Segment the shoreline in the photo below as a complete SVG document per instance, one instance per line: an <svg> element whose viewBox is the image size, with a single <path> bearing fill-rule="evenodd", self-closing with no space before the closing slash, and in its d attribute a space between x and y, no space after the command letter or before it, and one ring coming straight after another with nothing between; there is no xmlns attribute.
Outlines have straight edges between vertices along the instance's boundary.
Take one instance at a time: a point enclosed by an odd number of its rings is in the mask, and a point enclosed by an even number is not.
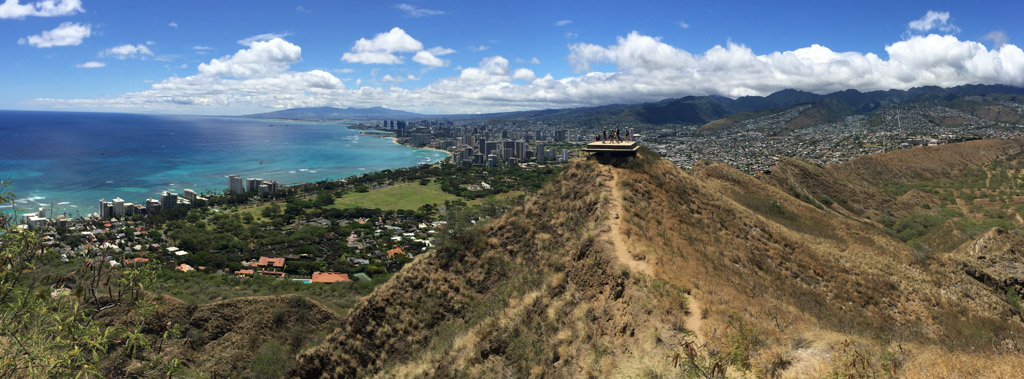
<svg viewBox="0 0 1024 379"><path fill-rule="evenodd" d="M96 212L94 204L99 199L109 199L121 197L133 201L135 193L125 193L116 188L104 195L90 201L77 201L71 202L59 195L51 193L44 198L37 198L31 195L34 191L25 192L30 196L18 197L16 204L0 204L0 214L19 217L23 214L35 212L37 208L46 208L48 215L66 215L72 219L86 218ZM282 187L293 187L325 180L339 181L352 177L356 177L378 171L379 170L360 170L345 176L303 179L295 181L279 182ZM167 191L178 192L180 197L183 189L189 188L194 190L201 196L221 195L221 191L214 188L189 187L185 186L178 188L162 188ZM386 138L391 138L393 144L406 148L442 151L446 156L438 158L435 164L451 156L450 152L438 149L415 147L401 144L392 136L376 136ZM392 168L406 168L421 165L422 161L408 165L400 165ZM351 130L356 131L351 124L336 124ZM304 123L326 126L333 126L328 123L313 123L308 121ZM158 196L150 195L147 190L147 195L141 198L151 197L156 198ZM143 204L144 201L132 202L136 204ZM59 199L63 199L60 204L55 202ZM42 202L48 199L54 203ZM271 120L259 120L267 122Z"/></svg>
<svg viewBox="0 0 1024 379"><path fill-rule="evenodd" d="M441 152L447 154L449 157L453 154L450 152L445 150L429 147L419 147L402 144L397 141L397 137L393 136L380 137L389 139L395 144L401 146L412 148Z"/></svg>

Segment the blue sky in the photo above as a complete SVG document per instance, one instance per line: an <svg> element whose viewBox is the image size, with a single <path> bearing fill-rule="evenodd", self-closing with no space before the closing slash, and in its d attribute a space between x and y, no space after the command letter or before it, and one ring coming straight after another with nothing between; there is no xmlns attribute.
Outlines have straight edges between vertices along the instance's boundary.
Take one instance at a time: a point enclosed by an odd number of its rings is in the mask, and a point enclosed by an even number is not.
<svg viewBox="0 0 1024 379"><path fill-rule="evenodd" d="M975 83L1024 85L1024 53L1014 42L1024 34L1019 18L1024 8L1021 2L802 2L717 2L528 1L506 2L425 1L367 2L337 1L144 1L118 2L86 0L3 0L0 16L0 109L37 109L200 114L236 114L305 106L380 106L427 113L468 113L642 102L689 95L765 95L787 87L821 93L850 88L866 90Z"/></svg>

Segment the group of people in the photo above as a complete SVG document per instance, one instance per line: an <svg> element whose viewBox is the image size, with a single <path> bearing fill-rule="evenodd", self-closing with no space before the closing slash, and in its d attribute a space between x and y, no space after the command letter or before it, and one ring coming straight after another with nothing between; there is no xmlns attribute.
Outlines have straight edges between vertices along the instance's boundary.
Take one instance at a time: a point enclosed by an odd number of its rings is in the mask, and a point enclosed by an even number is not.
<svg viewBox="0 0 1024 379"><path fill-rule="evenodd" d="M618 127L609 136L609 130L605 126L603 132L595 135L595 142L602 142L606 143L613 142L617 142L632 141L632 128L626 128L625 138L621 135L621 131Z"/></svg>

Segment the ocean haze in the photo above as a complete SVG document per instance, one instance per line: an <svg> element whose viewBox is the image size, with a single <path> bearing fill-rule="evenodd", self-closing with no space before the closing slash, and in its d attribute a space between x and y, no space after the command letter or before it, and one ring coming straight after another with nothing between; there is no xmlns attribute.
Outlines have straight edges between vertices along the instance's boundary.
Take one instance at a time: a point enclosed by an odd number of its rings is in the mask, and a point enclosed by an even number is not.
<svg viewBox="0 0 1024 379"><path fill-rule="evenodd" d="M199 192L222 192L226 187L228 174L276 180L283 184L341 178L366 172L437 162L447 156L441 152L400 146L387 139L360 134L343 124L219 117L138 115L134 114L0 111L0 135L5 143L0 150L0 179L12 180L13 190L18 196L18 211L53 206L56 215L83 216L95 212L98 199L123 198L126 202L141 203L148 197L158 198L162 191L169 190L180 193L188 187Z"/></svg>

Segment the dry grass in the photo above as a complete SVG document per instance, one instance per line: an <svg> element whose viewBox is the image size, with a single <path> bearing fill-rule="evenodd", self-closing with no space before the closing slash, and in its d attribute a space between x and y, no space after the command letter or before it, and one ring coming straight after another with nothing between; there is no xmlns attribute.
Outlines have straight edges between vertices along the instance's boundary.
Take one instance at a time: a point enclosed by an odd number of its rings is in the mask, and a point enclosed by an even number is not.
<svg viewBox="0 0 1024 379"><path fill-rule="evenodd" d="M657 377L691 376L720 367L731 376L801 377L894 376L1019 376L1018 337L1024 330L1018 318L1010 317L1003 296L962 272L962 266L942 256L926 266L915 260L913 250L868 219L888 211L909 212L935 200L920 194L895 199L861 173L932 176L954 173L988 157L1020 150L1022 142L984 143L865 159L842 166L823 168L798 162L785 163L769 177L752 177L723 165L707 164L687 173L665 162L645 158L615 167L622 207L618 229L633 256L651 264L653 275L639 275L623 267L601 236L609 232L610 171L594 162L575 162L539 193L485 227L473 229L459 243L422 258L373 293L350 313L343 327L324 344L304 354L297 375L371 376L562 377L576 376ZM699 299L703 345L688 345L695 337L685 329L690 297ZM938 170L917 162L902 169L893 165L913 153L953 165ZM971 149L991 149L980 158L968 156ZM995 367L980 371L987 357Z"/></svg>

